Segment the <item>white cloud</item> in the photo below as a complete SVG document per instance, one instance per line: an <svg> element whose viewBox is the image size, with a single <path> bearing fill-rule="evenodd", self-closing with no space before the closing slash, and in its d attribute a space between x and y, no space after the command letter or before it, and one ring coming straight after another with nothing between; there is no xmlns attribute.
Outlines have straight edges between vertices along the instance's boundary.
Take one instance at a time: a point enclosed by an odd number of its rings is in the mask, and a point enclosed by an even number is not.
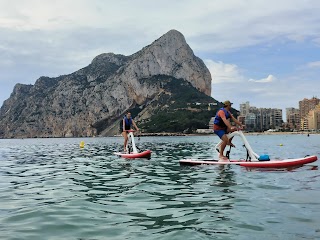
<svg viewBox="0 0 320 240"><path fill-rule="evenodd" d="M277 79L272 75L268 75L268 77L266 78L258 79L260 80L249 79L249 82L264 83L269 83L274 81Z"/></svg>
<svg viewBox="0 0 320 240"><path fill-rule="evenodd" d="M243 48L249 48L258 44L262 47L267 46L273 46L278 43L284 44L289 41L311 43L320 45L320 30L319 26L320 18L320 1L315 1L287 0L278 1L274 0L223 1L217 0L190 0L178 1L164 0L155 7L155 2L151 0L119 0L57 0L53 1L27 0L12 1L8 0L0 0L0 54L2 58L2 63L0 82L26 82L31 83L41 75L56 76L69 73L87 65L97 55L103 52L111 52L129 55L141 49L171 29L176 29L184 34L188 43L197 55L201 54L209 59L215 59L214 54L230 52L234 51L240 55ZM232 98L234 93L238 94L237 98L245 100L252 96L245 95L258 84L248 84L249 77L244 76L254 74L246 72L254 69L256 76L261 75L261 71L254 68L260 64L253 64L243 55L243 61L247 61L252 69L241 69L239 64L226 63L234 60L215 61L211 60L205 61L212 75L213 81L213 91L217 99ZM306 79L305 73L317 70L318 62L306 64L303 74L300 79ZM276 79L271 75L266 78L250 81L271 83ZM0 97L7 98L11 92L1 90ZM271 88L272 84L265 84L262 86ZM226 87L225 83L232 83ZM274 72L277 77L280 75Z"/></svg>
<svg viewBox="0 0 320 240"><path fill-rule="evenodd" d="M265 78L260 79L256 80L251 78L252 79L247 80L248 78L247 77L243 75L244 70L240 69L236 64L224 63L221 61L217 61L217 62L210 59L205 59L204 62L208 68L210 72L212 77L212 81L214 84L225 83L238 83L247 81L251 82L262 83L268 83L272 82L276 80L276 79L277 78L270 74Z"/></svg>
<svg viewBox="0 0 320 240"><path fill-rule="evenodd" d="M115 43L122 38L127 38L127 47L131 52L119 52L125 54L132 54L134 50L138 50L171 29L176 29L182 32L191 46L196 51L210 51L223 52L268 42L277 39L284 39L284 41L303 41L308 38L315 39L320 35L318 25L320 18L319 12L320 2L313 1L312 6L305 1L293 0L284 0L280 2L275 0L266 1L262 0L236 1L201 0L197 1L188 0L180 1L164 0L155 7L153 1L145 0L134 1L128 0L117 1L85 0L59 0L53 1L22 0L18 1L0 1L0 35L4 36L1 29L9 29L13 32L44 31L55 42L62 42L65 35L70 36L77 33L83 29L90 29L87 38L89 42L96 40L94 31L98 33L104 32L108 35L118 35ZM101 42L99 47L106 46ZM21 45L25 38L21 37ZM54 44L48 41L48 45ZM63 51L68 51L66 47Z"/></svg>
<svg viewBox="0 0 320 240"><path fill-rule="evenodd" d="M164 0L154 8L154 1L145 0L133 1L129 0L115 1L108 1L94 0L90 1L80 0L60 0L54 1L23 0L19 1L0 1L0 27L22 31L39 30L52 31L50 30L74 31L78 28L101 28L107 31L122 33L131 32L136 33L134 37L142 41L148 36L147 41L153 40L169 30L174 28L182 32L190 41L194 49L222 51L243 47L265 42L275 38L288 39L295 41L302 41L308 37L314 38L320 35L318 25L320 19L319 10L320 2L313 1L312 5L305 1L293 0L284 0L280 2L275 0L266 1L262 0L234 1L203 0L195 1L190 0L178 1Z"/></svg>
<svg viewBox="0 0 320 240"><path fill-rule="evenodd" d="M310 62L306 64L306 67L309 68L320 68L320 61L313 61L315 62Z"/></svg>
<svg viewBox="0 0 320 240"><path fill-rule="evenodd" d="M210 72L212 77L212 83L216 83L238 82L243 81L244 78L241 73L241 70L237 65L233 64L223 63L222 61L218 61L218 62L208 59L204 60L204 61Z"/></svg>

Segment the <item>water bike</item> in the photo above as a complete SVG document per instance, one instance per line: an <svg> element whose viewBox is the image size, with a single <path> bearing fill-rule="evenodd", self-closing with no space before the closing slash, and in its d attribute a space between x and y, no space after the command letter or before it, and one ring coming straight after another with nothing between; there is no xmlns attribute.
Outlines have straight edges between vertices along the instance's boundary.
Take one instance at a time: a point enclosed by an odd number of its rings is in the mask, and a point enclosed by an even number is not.
<svg viewBox="0 0 320 240"><path fill-rule="evenodd" d="M244 144L247 154L246 158L241 160L230 160L231 145L229 152L228 150L226 156L230 161L222 161L211 159L183 159L179 161L181 165L201 165L205 164L214 165L238 165L246 167L263 168L285 168L296 167L300 166L317 161L317 156L306 156L301 158L278 160L279 159L274 160L270 160L269 155L259 155L254 152L249 143L245 137L242 131L238 130L227 134L228 140L236 136L240 136ZM224 141L220 141L215 147L218 154L220 153L221 149L221 145Z"/></svg>
<svg viewBox="0 0 320 240"><path fill-rule="evenodd" d="M115 152L114 154L120 157L131 159L140 158L145 158L150 159L151 157L151 151L149 150L147 150L140 152L137 150L140 149L136 146L134 137L133 132L136 132L133 130L126 130L128 133L128 137L129 137L127 146L126 147L126 152Z"/></svg>

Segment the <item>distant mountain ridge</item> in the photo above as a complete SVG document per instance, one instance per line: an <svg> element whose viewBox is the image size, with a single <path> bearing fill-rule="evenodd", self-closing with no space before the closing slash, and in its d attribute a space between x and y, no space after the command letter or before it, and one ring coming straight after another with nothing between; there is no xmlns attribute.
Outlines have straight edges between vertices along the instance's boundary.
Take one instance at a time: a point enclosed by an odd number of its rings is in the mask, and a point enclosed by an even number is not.
<svg viewBox="0 0 320 240"><path fill-rule="evenodd" d="M206 102L215 100L211 98L211 74L201 59L195 56L181 33L175 30L172 30L141 50L129 56L111 53L100 54L92 60L91 64L71 74L55 78L41 77L32 85L16 84L10 97L4 103L0 110L0 137L4 138L19 137L56 137L104 135L113 134L117 127L112 125L120 119L127 110L132 109L138 114L138 121L145 122L146 131L148 131L148 125L145 120L152 117L158 111L169 104L158 96L162 94L170 98L177 89L168 88L168 82L180 81L179 83L206 97Z"/></svg>

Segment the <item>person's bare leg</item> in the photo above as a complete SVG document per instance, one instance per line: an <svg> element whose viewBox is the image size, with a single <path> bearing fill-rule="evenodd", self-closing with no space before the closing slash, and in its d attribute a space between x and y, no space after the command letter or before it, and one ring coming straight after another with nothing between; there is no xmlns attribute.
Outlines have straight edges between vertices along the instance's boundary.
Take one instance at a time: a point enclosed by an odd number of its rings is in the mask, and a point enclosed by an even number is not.
<svg viewBox="0 0 320 240"><path fill-rule="evenodd" d="M127 150L127 146L128 138L127 133L125 130L123 133L122 131L122 135L124 138L124 152L128 151Z"/></svg>
<svg viewBox="0 0 320 240"><path fill-rule="evenodd" d="M230 147L235 147L234 143L233 145L232 142L233 137L232 137L228 140L228 144L226 144L232 146Z"/></svg>
<svg viewBox="0 0 320 240"><path fill-rule="evenodd" d="M223 141L221 145L219 155L219 159L228 160L227 157L226 158L223 154L226 146L229 142L228 138L227 138L226 134L224 134L221 139Z"/></svg>

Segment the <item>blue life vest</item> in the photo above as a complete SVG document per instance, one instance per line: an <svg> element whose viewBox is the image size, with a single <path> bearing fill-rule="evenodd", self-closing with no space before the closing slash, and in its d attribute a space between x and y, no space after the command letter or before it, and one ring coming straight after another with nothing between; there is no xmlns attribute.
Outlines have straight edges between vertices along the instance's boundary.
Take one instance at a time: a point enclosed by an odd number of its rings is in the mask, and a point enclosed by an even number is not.
<svg viewBox="0 0 320 240"><path fill-rule="evenodd" d="M227 109L222 108L218 110L215 117L214 122L214 124L219 126L223 128L227 128L226 124L225 124L220 116L218 116L218 112L221 110L223 110L225 114L227 120L228 119L231 117L231 116L229 112L230 111L225 110Z"/></svg>
<svg viewBox="0 0 320 240"><path fill-rule="evenodd" d="M131 128L132 122L132 118L130 118L128 119L125 115L124 119L125 125L125 130L129 130Z"/></svg>

